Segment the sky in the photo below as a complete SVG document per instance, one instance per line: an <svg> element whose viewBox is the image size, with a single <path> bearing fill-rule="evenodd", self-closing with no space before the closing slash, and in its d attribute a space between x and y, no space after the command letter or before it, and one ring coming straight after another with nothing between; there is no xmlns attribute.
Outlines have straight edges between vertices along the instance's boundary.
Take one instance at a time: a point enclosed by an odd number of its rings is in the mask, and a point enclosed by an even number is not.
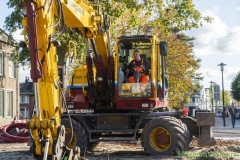
<svg viewBox="0 0 240 160"><path fill-rule="evenodd" d="M188 36L197 38L194 41L194 48L193 50L196 57L201 59L200 68L198 73L202 73L203 78L204 77L203 81L199 81L204 88L210 88L210 81L212 81L219 85L222 90L222 74L223 74L224 90L230 90L231 83L233 79L240 70L240 47L240 1L238 0L193 0L193 2L195 5L195 9L199 10L203 16L209 16L215 19L210 23L206 23L204 22L202 27L185 32ZM7 16L13 11L7 8L6 2L9 0L0 0L1 11L0 18L0 28L5 29L3 28L5 17ZM26 76L29 76L29 70L21 70L20 77L20 82L24 80ZM220 66L217 65L221 63L228 64L224 68L223 72L220 70ZM20 32L14 34L14 38L18 40L23 38L19 34Z"/></svg>
<svg viewBox="0 0 240 160"><path fill-rule="evenodd" d="M225 0L192 0L195 5L195 9L199 10L203 16L209 16L215 19L210 23L203 23L203 27L197 29L193 29L185 33L189 36L192 36L196 38L194 42L194 53L196 57L201 59L201 66L198 72L203 74L204 80L200 83L206 88L210 88L210 81L217 83L222 90L222 73L223 73L224 90L231 90L231 83L233 79L240 70L240 47L239 49L240 41L240 0L233 0L229 1ZM223 72L221 71L220 66L217 65L221 63L228 64L224 68Z"/></svg>

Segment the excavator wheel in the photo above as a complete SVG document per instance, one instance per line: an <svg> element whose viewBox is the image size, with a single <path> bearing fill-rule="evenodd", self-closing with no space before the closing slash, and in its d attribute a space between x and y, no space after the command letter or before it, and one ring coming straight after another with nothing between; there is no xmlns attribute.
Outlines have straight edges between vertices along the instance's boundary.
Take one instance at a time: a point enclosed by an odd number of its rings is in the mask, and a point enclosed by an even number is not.
<svg viewBox="0 0 240 160"><path fill-rule="evenodd" d="M189 143L190 144L193 138L193 136L189 131L187 128L186 124L183 123L180 119L176 119L176 123L177 121L181 127L182 126L185 131L186 136L185 136L187 144L187 148L186 149L190 148L189 147Z"/></svg>
<svg viewBox="0 0 240 160"><path fill-rule="evenodd" d="M185 124L184 124L178 119L174 117L164 116L150 120L143 129L142 134L142 147L143 145L145 151L150 154L153 155L177 155L183 151L187 150L189 146L190 140L190 134Z"/></svg>
<svg viewBox="0 0 240 160"><path fill-rule="evenodd" d="M76 146L80 147L80 156L84 156L86 148L87 148L89 142L88 139L88 133L87 131L82 124L74 119L71 119L72 121L73 130L77 140L76 141ZM61 120L62 124L62 125L66 126L64 127L70 129L70 127L69 120L66 118L64 118ZM72 135L66 134L65 138L66 140L65 139L66 142L66 146L69 142L71 137L70 136Z"/></svg>

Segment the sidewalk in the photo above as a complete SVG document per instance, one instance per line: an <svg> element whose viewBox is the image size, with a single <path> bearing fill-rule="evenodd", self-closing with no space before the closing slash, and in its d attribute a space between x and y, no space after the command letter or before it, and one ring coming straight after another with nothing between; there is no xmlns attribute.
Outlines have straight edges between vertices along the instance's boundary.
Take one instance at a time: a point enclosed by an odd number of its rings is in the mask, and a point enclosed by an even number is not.
<svg viewBox="0 0 240 160"><path fill-rule="evenodd" d="M238 119L236 119L235 124L235 128L232 128L232 124L231 119L230 117L225 118L225 124L226 124L224 128L223 123L223 119L221 117L214 119L216 120L215 122L215 126L212 127L213 133L213 137L217 138L215 139L232 140L239 140L240 142L240 120Z"/></svg>

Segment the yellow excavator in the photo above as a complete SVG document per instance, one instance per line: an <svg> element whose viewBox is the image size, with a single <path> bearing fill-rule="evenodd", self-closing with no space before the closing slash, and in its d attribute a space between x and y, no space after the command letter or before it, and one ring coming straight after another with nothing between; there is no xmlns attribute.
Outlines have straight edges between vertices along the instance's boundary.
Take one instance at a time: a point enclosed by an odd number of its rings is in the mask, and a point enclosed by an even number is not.
<svg viewBox="0 0 240 160"><path fill-rule="evenodd" d="M153 155L176 155L183 151L187 150L192 136L198 137L200 146L215 145L215 140L212 136L211 127L215 125L215 117L214 113L198 113L196 119L188 116L184 117L180 111L169 112L167 107L168 85L168 80L165 73L166 69L164 63L167 56L167 43L159 40L156 36L149 33L142 35L132 35L129 33L119 38L116 47L116 53L111 52L111 39L109 30L110 26L110 18L103 14L101 5L92 1L80 0L21 0L20 6L25 9L25 13L22 23L24 27L24 45L28 45L30 52L30 58L31 68L30 72L34 85L36 114L31 119L28 124L33 142L31 147L31 151L36 159L77 159L80 153L84 155L85 150L91 146L94 142L109 141L134 141L141 140L145 151ZM61 87L58 71L58 54L56 48L60 44L57 40L58 36L63 32L65 26L79 30L85 38L86 46L85 62L78 67L74 68L66 92ZM136 82L131 84L128 80L130 74L128 68L129 63L134 58L132 54L137 49L141 54L142 62L149 62L151 70L149 72L149 81L144 83L138 82L139 74L133 71L130 71ZM75 51L70 49L70 52L74 52L74 59L77 59ZM144 85L144 90L139 89ZM71 44L78 45L71 41Z"/></svg>

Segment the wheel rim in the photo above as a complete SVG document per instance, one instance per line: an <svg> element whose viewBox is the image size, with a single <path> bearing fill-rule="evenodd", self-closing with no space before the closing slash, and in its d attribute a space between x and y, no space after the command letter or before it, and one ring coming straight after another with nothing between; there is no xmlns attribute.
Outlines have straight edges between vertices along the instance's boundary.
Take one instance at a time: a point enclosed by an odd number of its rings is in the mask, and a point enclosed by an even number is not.
<svg viewBox="0 0 240 160"><path fill-rule="evenodd" d="M149 137L149 141L152 148L157 151L160 152L166 151L170 146L171 144L171 136L169 132L164 128L160 127L156 127L158 128L155 128L150 132Z"/></svg>
<svg viewBox="0 0 240 160"><path fill-rule="evenodd" d="M76 137L75 133L73 133L73 137L71 142L70 143L71 137L71 132L72 134L71 129L65 128L66 131L65 136L65 145L68 145L66 146L68 149L72 149L76 144Z"/></svg>

